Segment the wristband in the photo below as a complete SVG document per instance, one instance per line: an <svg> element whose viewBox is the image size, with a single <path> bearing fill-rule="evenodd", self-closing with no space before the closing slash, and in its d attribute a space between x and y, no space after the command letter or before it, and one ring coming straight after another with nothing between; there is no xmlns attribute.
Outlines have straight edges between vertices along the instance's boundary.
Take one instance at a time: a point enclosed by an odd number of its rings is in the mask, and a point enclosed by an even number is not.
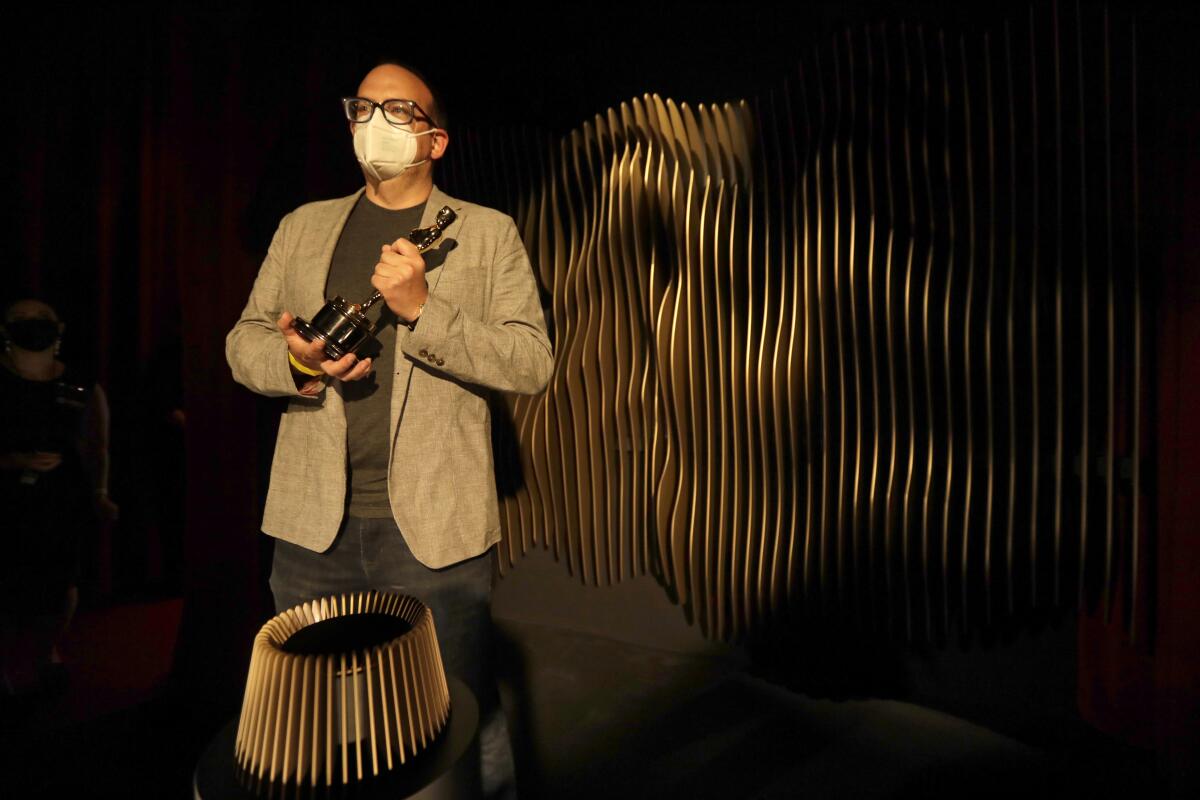
<svg viewBox="0 0 1200 800"><path fill-rule="evenodd" d="M325 374L319 370L314 370L301 363L289 350L288 355L289 362L292 368L303 374L315 377Z"/></svg>

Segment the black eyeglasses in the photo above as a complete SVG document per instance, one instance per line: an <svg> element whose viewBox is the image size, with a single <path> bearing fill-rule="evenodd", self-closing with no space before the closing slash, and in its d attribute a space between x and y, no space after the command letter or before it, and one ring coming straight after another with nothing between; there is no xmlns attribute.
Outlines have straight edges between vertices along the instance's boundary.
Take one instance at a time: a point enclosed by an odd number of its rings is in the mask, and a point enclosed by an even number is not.
<svg viewBox="0 0 1200 800"><path fill-rule="evenodd" d="M347 97L341 99L346 118L351 122L360 123L370 122L376 108L382 109L386 121L395 126L401 126L409 124L416 120L428 122L433 129L439 127L436 123L415 101L406 99L387 99L380 103L362 97Z"/></svg>

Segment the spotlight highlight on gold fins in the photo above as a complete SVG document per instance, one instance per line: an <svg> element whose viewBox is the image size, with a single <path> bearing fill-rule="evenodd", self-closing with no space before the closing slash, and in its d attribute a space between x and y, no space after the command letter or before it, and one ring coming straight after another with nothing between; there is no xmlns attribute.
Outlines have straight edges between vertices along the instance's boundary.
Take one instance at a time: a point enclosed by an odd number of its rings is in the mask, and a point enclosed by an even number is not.
<svg viewBox="0 0 1200 800"><path fill-rule="evenodd" d="M843 31L812 48L777 85L746 87L746 100L709 106L646 94L597 115L556 143L534 136L500 136L450 158L459 191L511 210L522 232L547 304L558 364L547 391L535 398L505 398L519 450L520 482L502 492L503 569L532 547L548 548L581 581L595 586L650 574L710 638L737 639L783 618L821 618L914 641L942 642L1053 607L1121 606L1131 631L1146 589L1135 582L1139 509L1148 486L1137 470L1146 444L1138 419L1145 373L1137 226L1137 141L1117 142L1115 130L1137 130L1136 39L1121 10L1047 5L1021 10L987 30L962 31L887 23ZM486 151L486 162L522 164L519 185L468 165ZM1119 479L1121 463L1134 464L1130 481Z"/></svg>

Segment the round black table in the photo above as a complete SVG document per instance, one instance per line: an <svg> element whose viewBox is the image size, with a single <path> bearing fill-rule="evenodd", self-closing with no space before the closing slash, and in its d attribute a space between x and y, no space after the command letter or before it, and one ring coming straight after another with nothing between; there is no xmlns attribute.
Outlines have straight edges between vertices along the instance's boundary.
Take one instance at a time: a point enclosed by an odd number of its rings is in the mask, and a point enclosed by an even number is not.
<svg viewBox="0 0 1200 800"><path fill-rule="evenodd" d="M329 786L286 786L278 782L253 787L245 777L241 777L234 755L238 717L233 718L214 738L201 756L194 773L193 790L196 800L371 800L377 798L423 800L473 800L481 795L477 702L469 687L449 675L450 715L446 726L433 744L414 758L386 773L357 783Z"/></svg>

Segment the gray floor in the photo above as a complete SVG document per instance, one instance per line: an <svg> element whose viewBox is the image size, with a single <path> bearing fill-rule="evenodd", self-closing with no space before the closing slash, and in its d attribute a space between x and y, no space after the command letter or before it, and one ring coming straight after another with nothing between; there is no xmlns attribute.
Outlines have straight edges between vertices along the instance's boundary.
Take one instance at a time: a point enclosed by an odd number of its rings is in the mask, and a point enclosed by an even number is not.
<svg viewBox="0 0 1200 800"><path fill-rule="evenodd" d="M742 649L706 642L651 579L636 579L605 590L583 586L547 554L535 551L497 586L494 609L504 641L504 694L517 745L518 777L522 798L793 798L886 798L987 797L1122 798L1164 796L1151 754L1135 751L1095 732L1074 714L1073 627L1049 627L983 651L950 648L936 652L885 654L882 673L901 665L909 703L864 696L848 700L817 699L758 679L763 670ZM165 694L154 701L33 738L8 739L0 752L0 797L188 797L196 758L240 703L240 694L214 694L213 702L197 703L193 691ZM868 660L852 647L833 671ZM811 660L826 666L834 662L829 651L814 646ZM811 631L800 631L800 642L809 646Z"/></svg>
<svg viewBox="0 0 1200 800"><path fill-rule="evenodd" d="M495 614L505 645L505 696L516 739L520 786L524 797L939 797L943 796L1004 797L1059 785L1054 761L1040 750L960 718L901 701L869 699L839 701L812 699L749 676L743 651L705 641L650 578L636 579L608 589L583 586L545 552L534 552L497 586Z"/></svg>

